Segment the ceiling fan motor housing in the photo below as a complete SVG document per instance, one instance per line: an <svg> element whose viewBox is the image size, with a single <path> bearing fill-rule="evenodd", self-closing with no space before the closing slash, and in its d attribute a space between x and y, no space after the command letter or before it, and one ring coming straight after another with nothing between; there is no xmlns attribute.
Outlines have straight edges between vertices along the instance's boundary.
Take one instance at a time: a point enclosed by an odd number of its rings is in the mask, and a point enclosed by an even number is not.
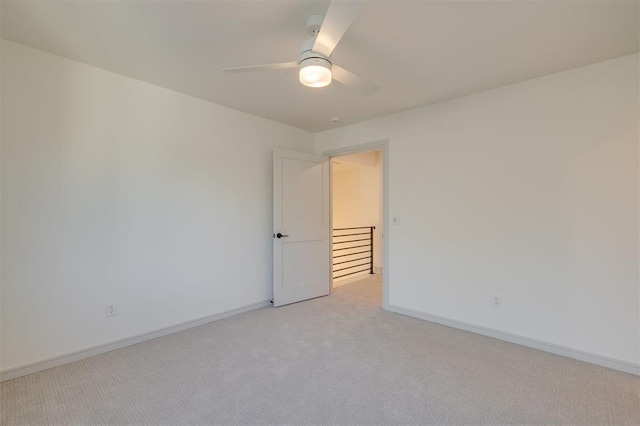
<svg viewBox="0 0 640 426"><path fill-rule="evenodd" d="M303 68L309 66L320 66L328 69L331 70L331 62L325 58L319 57L309 57L300 61L300 67Z"/></svg>
<svg viewBox="0 0 640 426"><path fill-rule="evenodd" d="M300 52L299 62L301 63L305 60L309 58L320 58L324 59L328 61L328 58L321 54L313 51L313 46L316 39L313 37L302 42Z"/></svg>
<svg viewBox="0 0 640 426"><path fill-rule="evenodd" d="M299 64L299 79L302 84L311 87L323 87L331 83L332 77L332 65L328 58L312 50L315 39L315 37L306 40L302 43Z"/></svg>

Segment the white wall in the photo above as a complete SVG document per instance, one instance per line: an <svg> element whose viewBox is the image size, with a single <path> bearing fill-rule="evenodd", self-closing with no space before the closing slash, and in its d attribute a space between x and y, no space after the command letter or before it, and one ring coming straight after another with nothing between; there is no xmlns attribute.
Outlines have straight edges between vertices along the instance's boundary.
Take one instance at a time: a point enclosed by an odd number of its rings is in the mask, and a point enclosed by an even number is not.
<svg viewBox="0 0 640 426"><path fill-rule="evenodd" d="M333 191L333 228L364 226L375 226L374 237L374 266L382 267L381 223L382 185L382 160L380 152L372 152L347 155L335 158L338 163L333 165L332 185ZM362 162L357 160L364 154L368 154L369 161Z"/></svg>
<svg viewBox="0 0 640 426"><path fill-rule="evenodd" d="M403 226L391 226L384 235L389 238L389 303L396 307L510 333L637 365L639 356L638 205L638 55L633 55L317 134L315 147L318 152L389 139L389 214L400 216ZM503 308L491 307L493 293L502 294Z"/></svg>
<svg viewBox="0 0 640 426"><path fill-rule="evenodd" d="M312 134L9 42L2 42L2 224L2 348L0 369L6 370L210 315L269 300L272 296L272 148L276 146L305 151L312 149ZM106 319L105 304L117 301L120 315Z"/></svg>

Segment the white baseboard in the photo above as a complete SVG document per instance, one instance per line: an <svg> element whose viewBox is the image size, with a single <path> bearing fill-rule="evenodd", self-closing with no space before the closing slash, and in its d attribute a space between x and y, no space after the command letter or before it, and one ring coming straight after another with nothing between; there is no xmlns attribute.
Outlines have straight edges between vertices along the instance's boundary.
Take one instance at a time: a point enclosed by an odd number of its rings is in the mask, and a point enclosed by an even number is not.
<svg viewBox="0 0 640 426"><path fill-rule="evenodd" d="M132 345L195 327L232 316L271 305L270 301L262 302L234 309L217 314L193 320L158 330L151 332L142 334L101 345L55 357L11 369L0 371L0 383L6 381L42 371L55 367Z"/></svg>
<svg viewBox="0 0 640 426"><path fill-rule="evenodd" d="M564 346L506 332L426 313L403 308L389 304L388 310L397 313L439 324L494 338L539 350L605 367L624 372L640 376L640 364L616 359Z"/></svg>

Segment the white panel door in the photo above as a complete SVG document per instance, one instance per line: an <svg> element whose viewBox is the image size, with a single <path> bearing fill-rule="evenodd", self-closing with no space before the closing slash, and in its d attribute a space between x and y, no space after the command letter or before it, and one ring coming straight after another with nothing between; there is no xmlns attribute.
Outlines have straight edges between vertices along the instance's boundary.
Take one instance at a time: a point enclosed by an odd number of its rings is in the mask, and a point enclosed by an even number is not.
<svg viewBox="0 0 640 426"><path fill-rule="evenodd" d="M273 238L274 252L274 307L330 294L330 239L329 158L324 156L287 150L275 149L274 154L274 230Z"/></svg>

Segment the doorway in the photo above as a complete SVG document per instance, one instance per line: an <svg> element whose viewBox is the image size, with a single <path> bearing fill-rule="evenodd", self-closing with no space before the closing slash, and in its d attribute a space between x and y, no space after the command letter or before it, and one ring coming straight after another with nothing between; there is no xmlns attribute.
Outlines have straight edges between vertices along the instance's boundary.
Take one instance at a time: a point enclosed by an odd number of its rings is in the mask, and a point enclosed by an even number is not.
<svg viewBox="0 0 640 426"><path fill-rule="evenodd" d="M336 153L331 155L331 194L332 240L331 248L332 262L332 291L345 285L358 283L362 286L374 287L383 292L383 306L386 302L386 282L383 278L384 274L385 254L384 234L385 224L385 157L386 145L373 147L346 153Z"/></svg>

